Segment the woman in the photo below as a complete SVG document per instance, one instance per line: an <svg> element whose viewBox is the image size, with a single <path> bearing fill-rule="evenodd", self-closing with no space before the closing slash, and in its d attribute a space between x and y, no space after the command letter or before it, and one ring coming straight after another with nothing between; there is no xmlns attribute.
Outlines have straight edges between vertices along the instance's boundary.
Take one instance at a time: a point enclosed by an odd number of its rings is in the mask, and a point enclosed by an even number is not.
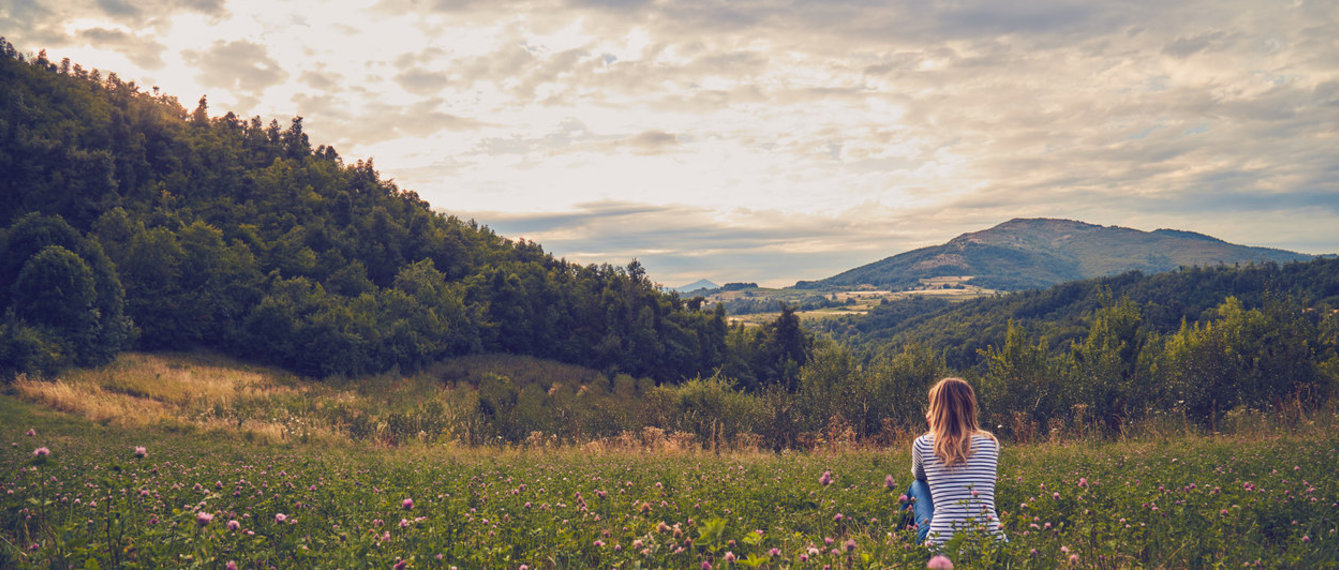
<svg viewBox="0 0 1339 570"><path fill-rule="evenodd" d="M919 530L920 541L935 544L946 542L957 532L965 530L980 530L1006 540L1000 525L994 504L995 486L1000 445L996 437L978 427L975 393L968 383L958 378L944 378L929 390L928 432L915 440L912 447L914 480L907 492Z"/></svg>

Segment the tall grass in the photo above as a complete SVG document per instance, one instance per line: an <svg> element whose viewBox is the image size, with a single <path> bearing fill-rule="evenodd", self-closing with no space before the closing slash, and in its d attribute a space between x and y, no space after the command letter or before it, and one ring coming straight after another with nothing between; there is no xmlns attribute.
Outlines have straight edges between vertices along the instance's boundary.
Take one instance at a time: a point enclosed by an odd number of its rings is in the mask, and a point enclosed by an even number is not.
<svg viewBox="0 0 1339 570"><path fill-rule="evenodd" d="M335 378L320 382L297 378L282 370L251 366L208 353L125 354L103 368L72 370L59 380L45 381L21 377L10 388L19 398L106 425L217 432L259 441L348 444L359 441L377 446L469 446L481 444L532 449L578 448L590 451L681 452L704 449L718 454L771 450L753 430L764 426L734 407L679 409L684 403L712 400L711 382L701 383L702 395L682 386L671 392L624 377L611 379L590 369L527 357L480 355L444 361L410 377L393 373L351 379ZM1259 438L1286 433L1332 434L1339 425L1339 407L1333 402L1315 411L1284 403L1271 413L1246 409L1230 411L1218 425L1206 427L1178 413L1152 413L1139 423L1125 426L1116 439L1165 441L1178 438L1223 436ZM615 422L598 432L588 429L584 436L558 435L559 429L523 431L509 442L495 439L497 418L481 412L481 378L508 378L521 394L511 417L525 419L534 406L565 406L570 422ZM820 431L799 433L794 445L820 454L902 447L919 432L897 425L873 437L857 437L842 418L833 416ZM1061 443L1112 438L1085 428L1080 415L1072 424L1056 418L1043 439L1026 438L1027 430L1011 430L1020 438L1009 443ZM547 404L535 404L535 398L548 396ZM560 415L550 407L543 414Z"/></svg>

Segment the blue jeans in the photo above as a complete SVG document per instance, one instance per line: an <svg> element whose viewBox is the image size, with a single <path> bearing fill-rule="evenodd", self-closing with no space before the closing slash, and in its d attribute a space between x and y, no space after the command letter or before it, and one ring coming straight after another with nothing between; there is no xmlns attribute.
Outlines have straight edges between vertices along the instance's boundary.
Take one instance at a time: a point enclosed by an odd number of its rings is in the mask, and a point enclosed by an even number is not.
<svg viewBox="0 0 1339 570"><path fill-rule="evenodd" d="M911 502L911 508L913 512L913 518L918 527L918 543L923 543L928 535L932 518L934 513L934 506L931 492L927 482L920 480L913 480L905 494Z"/></svg>

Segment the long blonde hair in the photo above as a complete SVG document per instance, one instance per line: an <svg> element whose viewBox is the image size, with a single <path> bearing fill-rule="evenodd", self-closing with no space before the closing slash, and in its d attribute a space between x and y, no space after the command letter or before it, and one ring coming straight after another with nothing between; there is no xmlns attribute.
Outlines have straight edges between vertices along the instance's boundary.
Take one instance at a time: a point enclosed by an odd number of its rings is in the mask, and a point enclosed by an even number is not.
<svg viewBox="0 0 1339 570"><path fill-rule="evenodd" d="M965 462L972 453L972 435L983 435L995 440L993 434L980 429L978 424L976 398L972 387L961 378L949 377L938 381L929 391L929 409L926 416L930 432L933 436L933 453L950 468Z"/></svg>

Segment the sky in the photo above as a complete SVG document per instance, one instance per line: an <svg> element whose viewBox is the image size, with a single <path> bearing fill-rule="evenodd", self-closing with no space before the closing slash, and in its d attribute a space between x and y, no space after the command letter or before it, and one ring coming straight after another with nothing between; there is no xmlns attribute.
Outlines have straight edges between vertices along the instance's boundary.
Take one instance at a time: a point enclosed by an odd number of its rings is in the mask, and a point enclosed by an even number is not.
<svg viewBox="0 0 1339 570"><path fill-rule="evenodd" d="M313 143L333 145L347 162L372 158L379 172L446 213L476 220L505 236L532 240L569 262L625 264L637 258L656 282L675 287L700 279L779 286L815 279L1019 217L1050 217L1143 229L1172 228L1196 231L1237 243L1321 254L1339 252L1339 2L1298 0L1015 0L696 0L399 0L303 2L284 0L0 0L0 34L26 54L41 51L175 95L189 111L205 95L211 112L287 120L299 115Z"/></svg>

